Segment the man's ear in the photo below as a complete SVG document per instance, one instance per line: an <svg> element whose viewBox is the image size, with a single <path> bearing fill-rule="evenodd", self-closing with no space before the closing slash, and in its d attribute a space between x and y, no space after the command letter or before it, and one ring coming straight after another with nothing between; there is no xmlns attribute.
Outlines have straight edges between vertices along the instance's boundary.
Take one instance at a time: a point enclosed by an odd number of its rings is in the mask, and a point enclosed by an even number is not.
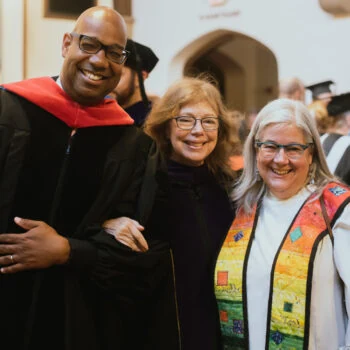
<svg viewBox="0 0 350 350"><path fill-rule="evenodd" d="M150 74L146 71L142 70L142 74L143 80L147 79L149 75Z"/></svg>
<svg viewBox="0 0 350 350"><path fill-rule="evenodd" d="M65 58L68 52L70 46L71 46L73 38L69 33L65 33L63 37L62 45L61 50L62 57Z"/></svg>

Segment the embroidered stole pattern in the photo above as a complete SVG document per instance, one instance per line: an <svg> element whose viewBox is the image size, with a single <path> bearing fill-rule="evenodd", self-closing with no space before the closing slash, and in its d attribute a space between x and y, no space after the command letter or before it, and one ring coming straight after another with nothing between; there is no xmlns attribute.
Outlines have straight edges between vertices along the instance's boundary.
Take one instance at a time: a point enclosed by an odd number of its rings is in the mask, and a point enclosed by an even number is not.
<svg viewBox="0 0 350 350"><path fill-rule="evenodd" d="M270 300L268 315L270 327L267 331L268 343L265 349L308 349L309 314L313 261L319 241L328 233L322 213L319 200L311 195L300 210L285 236L280 249L276 255L271 276ZM257 209L256 206L249 216L240 210L231 226L220 252L215 271L215 292L218 303L224 349L248 349L248 330L245 283L246 266L253 237ZM332 220L340 207L350 196L348 189L332 182L326 188L323 193L329 218Z"/></svg>

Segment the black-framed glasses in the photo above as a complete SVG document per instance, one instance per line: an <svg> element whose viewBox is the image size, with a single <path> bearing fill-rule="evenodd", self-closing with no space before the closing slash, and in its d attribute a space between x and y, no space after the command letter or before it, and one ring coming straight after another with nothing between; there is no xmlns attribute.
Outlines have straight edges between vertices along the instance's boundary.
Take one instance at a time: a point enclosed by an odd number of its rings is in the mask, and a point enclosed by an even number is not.
<svg viewBox="0 0 350 350"><path fill-rule="evenodd" d="M80 50L86 53L90 54L94 54L98 53L101 49L105 51L106 58L115 63L119 64L123 64L126 60L129 54L129 51L127 51L118 45L105 45L100 42L97 38L88 36L83 34L73 32L69 33L74 37L78 37Z"/></svg>
<svg viewBox="0 0 350 350"><path fill-rule="evenodd" d="M301 157L306 149L313 145L313 143L302 144L296 143L290 143L285 145L276 143L272 141L266 141L264 142L258 141L255 142L256 147L260 150L263 157L269 159L274 158L279 152L281 148L283 148L287 157L290 159L297 159Z"/></svg>
<svg viewBox="0 0 350 350"><path fill-rule="evenodd" d="M198 120L201 124L203 130L208 131L214 131L218 129L219 127L219 118L217 117L212 117L196 118L192 116L178 116L173 118L176 122L178 128L184 130L192 130L196 124Z"/></svg>

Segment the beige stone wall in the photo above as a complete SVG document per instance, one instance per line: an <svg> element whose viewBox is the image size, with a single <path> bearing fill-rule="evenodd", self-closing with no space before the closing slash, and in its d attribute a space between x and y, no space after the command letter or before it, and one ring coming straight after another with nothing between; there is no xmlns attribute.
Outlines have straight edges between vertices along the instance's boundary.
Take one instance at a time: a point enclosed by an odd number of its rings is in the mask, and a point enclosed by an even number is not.
<svg viewBox="0 0 350 350"><path fill-rule="evenodd" d="M271 92L271 82L290 76L298 76L307 84L330 79L336 81L337 93L350 91L350 71L347 66L350 55L350 47L347 43L350 30L350 17L341 17L333 16L323 10L318 1L292 0L271 0L267 1L245 0L230 0L215 2L207 0L132 0L132 17L128 18L129 34L134 39L152 47L161 60L146 82L146 88L152 93L161 95L172 81L182 76L185 68L194 57L210 49L218 48L213 58L225 73L234 79L226 81L226 90L236 94L232 97L232 101L239 99L241 107L259 107L264 101L263 96ZM72 29L73 21L64 19L43 18L43 0L0 0L0 24L1 68L0 83L38 76L58 74L62 61L60 50L63 33ZM219 49L220 41L228 35L232 35L232 41ZM100 5L113 6L113 0L99 0ZM239 34L244 38L244 43L239 43Z"/></svg>

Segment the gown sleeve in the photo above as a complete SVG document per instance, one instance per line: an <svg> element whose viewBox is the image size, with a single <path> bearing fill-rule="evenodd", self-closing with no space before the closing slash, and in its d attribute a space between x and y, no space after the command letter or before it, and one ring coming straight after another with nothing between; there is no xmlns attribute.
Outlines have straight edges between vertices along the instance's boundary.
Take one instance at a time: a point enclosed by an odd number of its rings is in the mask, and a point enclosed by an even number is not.
<svg viewBox="0 0 350 350"><path fill-rule="evenodd" d="M350 246L350 203L345 208L341 216L337 220L333 228L334 238L334 259L337 270L341 279L343 283L344 291L344 296L345 300L344 305L346 309L347 321L347 326L344 343L346 346L350 346L350 324L349 320L350 310Z"/></svg>

